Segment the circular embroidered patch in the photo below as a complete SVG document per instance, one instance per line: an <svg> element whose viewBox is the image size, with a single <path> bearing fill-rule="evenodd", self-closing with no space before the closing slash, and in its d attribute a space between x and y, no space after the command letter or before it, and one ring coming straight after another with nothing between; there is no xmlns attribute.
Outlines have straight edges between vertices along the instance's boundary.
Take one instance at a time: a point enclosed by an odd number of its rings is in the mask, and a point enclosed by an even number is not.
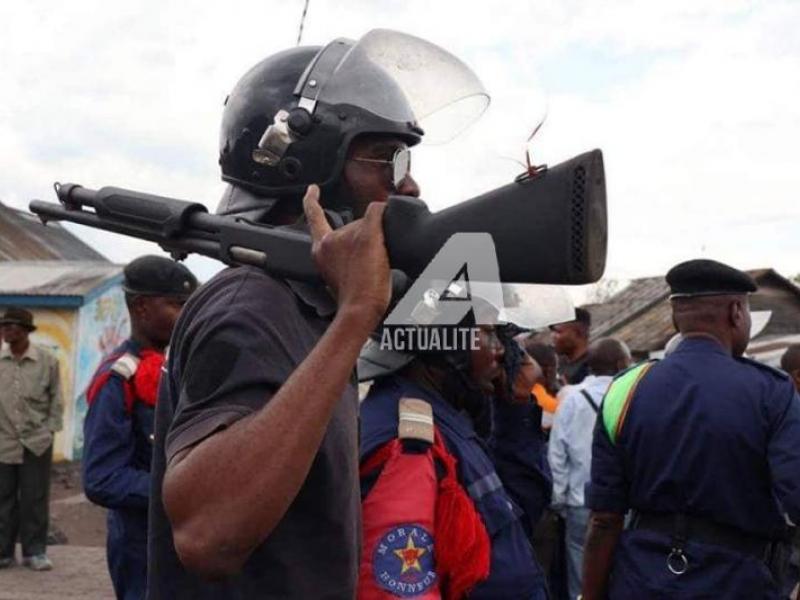
<svg viewBox="0 0 800 600"><path fill-rule="evenodd" d="M416 524L404 524L389 529L378 541L373 554L373 575L379 586L398 597L412 597L423 593L433 586L437 579L434 567L434 537L424 528Z"/></svg>

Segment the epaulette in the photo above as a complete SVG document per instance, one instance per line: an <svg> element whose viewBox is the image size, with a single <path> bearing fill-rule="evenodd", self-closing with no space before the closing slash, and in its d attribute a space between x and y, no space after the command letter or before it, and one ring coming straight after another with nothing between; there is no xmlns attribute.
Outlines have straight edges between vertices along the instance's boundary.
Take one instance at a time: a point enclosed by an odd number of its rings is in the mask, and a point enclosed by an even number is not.
<svg viewBox="0 0 800 600"><path fill-rule="evenodd" d="M419 440L432 444L434 443L434 424L432 407L429 403L423 400L411 398L401 398L398 407L399 414L398 429L398 438L402 440L407 439Z"/></svg>
<svg viewBox="0 0 800 600"><path fill-rule="evenodd" d="M131 353L125 353L116 360L111 367L111 371L121 376L126 380L130 380L134 375L139 365L140 359Z"/></svg>
<svg viewBox="0 0 800 600"><path fill-rule="evenodd" d="M790 378L789 374L780 369L748 357L742 356L737 358L737 360L744 362L774 375L781 379L786 380Z"/></svg>

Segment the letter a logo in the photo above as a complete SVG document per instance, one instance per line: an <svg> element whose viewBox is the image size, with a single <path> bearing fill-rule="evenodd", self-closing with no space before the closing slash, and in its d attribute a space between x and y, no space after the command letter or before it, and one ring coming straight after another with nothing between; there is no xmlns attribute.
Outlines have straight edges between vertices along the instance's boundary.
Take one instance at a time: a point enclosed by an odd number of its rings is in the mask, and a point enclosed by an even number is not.
<svg viewBox="0 0 800 600"><path fill-rule="evenodd" d="M474 310L478 299L495 307L499 311L504 307L502 289L499 278L499 269L494 242L490 234L479 232L467 233L458 233L451 236L385 320L385 325L457 325L472 310L478 324L495 324L497 319L483 310Z"/></svg>

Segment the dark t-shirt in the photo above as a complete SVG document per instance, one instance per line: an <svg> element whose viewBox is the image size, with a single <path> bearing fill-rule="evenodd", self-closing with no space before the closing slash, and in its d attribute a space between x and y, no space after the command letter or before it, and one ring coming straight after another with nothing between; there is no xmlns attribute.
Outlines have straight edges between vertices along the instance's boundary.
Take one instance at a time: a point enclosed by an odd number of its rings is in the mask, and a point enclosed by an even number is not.
<svg viewBox="0 0 800 600"><path fill-rule="evenodd" d="M163 508L161 492L166 465L175 454L262 408L312 349L326 329L335 307L329 296L317 288L277 280L252 267L227 268L198 290L185 306L173 334L166 374L162 378L156 419L152 490L150 506L148 599L152 600L255 599L352 599L355 593L360 543L357 420L358 403L355 384L349 385L337 406L307 478L282 520L250 557L239 575L217 582L206 581L183 568L174 549L171 526Z"/></svg>
<svg viewBox="0 0 800 600"><path fill-rule="evenodd" d="M581 383L589 374L588 357L588 353L584 353L581 357L571 362L564 356L561 356L559 362L562 374L569 385L576 385Z"/></svg>

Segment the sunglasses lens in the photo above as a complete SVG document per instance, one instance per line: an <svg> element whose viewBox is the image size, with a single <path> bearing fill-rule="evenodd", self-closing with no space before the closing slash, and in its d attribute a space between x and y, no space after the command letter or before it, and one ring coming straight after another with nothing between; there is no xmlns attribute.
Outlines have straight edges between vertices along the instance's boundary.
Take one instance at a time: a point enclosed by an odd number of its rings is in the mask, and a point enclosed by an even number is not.
<svg viewBox="0 0 800 600"><path fill-rule="evenodd" d="M393 158L393 181L395 188L399 187L408 175L410 170L410 151L406 148L401 148L396 151Z"/></svg>

